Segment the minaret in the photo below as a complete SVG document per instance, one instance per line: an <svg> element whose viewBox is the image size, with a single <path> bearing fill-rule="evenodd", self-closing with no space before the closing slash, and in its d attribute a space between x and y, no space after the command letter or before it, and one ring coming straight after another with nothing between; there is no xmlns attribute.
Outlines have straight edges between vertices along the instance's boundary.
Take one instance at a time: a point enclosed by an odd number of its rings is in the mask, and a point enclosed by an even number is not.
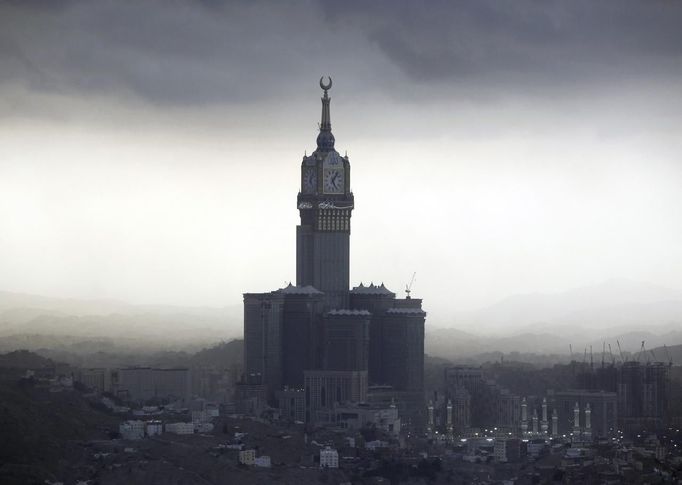
<svg viewBox="0 0 682 485"><path fill-rule="evenodd" d="M576 440L580 438L580 410L578 402L576 402L574 408L573 431L573 439Z"/></svg>
<svg viewBox="0 0 682 485"><path fill-rule="evenodd" d="M543 398L542 405L542 417L540 425L541 432L544 436L548 434L548 425L547 406L547 402L546 398Z"/></svg>
<svg viewBox="0 0 682 485"><path fill-rule="evenodd" d="M556 408L554 408L552 414L552 437L558 437L558 416Z"/></svg>
<svg viewBox="0 0 682 485"><path fill-rule="evenodd" d="M590 441L591 441L592 436L591 425L591 410L590 405L588 402L585 406L585 423L584 436L585 440Z"/></svg>
<svg viewBox="0 0 682 485"><path fill-rule="evenodd" d="M521 408L521 430L522 438L526 436L528 432L527 407L526 398L525 397L522 399Z"/></svg>
<svg viewBox="0 0 682 485"><path fill-rule="evenodd" d="M538 424L538 416L537 409L533 408L532 425L532 431L535 436L539 433Z"/></svg>
<svg viewBox="0 0 682 485"><path fill-rule="evenodd" d="M434 401L430 400L428 406L428 412L427 433L430 437L431 436L433 435L434 427L434 407L433 402Z"/></svg>
<svg viewBox="0 0 682 485"><path fill-rule="evenodd" d="M452 403L450 399L448 399L446 410L447 411L446 418L446 428L448 436L448 438L452 439L453 437L453 429L452 414L453 408Z"/></svg>

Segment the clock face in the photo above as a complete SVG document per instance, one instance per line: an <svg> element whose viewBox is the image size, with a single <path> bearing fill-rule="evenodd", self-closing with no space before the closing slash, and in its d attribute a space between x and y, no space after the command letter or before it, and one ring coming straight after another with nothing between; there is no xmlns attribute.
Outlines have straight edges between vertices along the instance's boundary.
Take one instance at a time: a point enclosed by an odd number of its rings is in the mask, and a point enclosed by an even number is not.
<svg viewBox="0 0 682 485"><path fill-rule="evenodd" d="M325 168L324 173L323 184L324 192L328 194L340 194L344 193L344 172L343 168Z"/></svg>
<svg viewBox="0 0 682 485"><path fill-rule="evenodd" d="M305 169L303 173L303 193L315 193L317 189L317 171L315 167L311 167Z"/></svg>
<svg viewBox="0 0 682 485"><path fill-rule="evenodd" d="M325 194L343 194L345 187L344 175L345 175L343 162L339 155L334 151L332 151L327 154L323 163L323 181L323 190Z"/></svg>

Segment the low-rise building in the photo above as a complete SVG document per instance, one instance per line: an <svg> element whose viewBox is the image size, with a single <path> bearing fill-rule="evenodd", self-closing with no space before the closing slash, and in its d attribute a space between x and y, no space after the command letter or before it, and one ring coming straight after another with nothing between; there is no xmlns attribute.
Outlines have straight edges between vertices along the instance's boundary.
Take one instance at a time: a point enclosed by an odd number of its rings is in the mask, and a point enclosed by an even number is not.
<svg viewBox="0 0 682 485"><path fill-rule="evenodd" d="M194 428L196 432L203 433L208 433L213 431L214 430L214 426L212 423L208 422L196 422L192 424L194 424Z"/></svg>
<svg viewBox="0 0 682 485"><path fill-rule="evenodd" d="M213 417L209 415L208 411L204 409L205 410L195 410L191 412L192 420L195 423L203 423L210 422L212 418Z"/></svg>
<svg viewBox="0 0 682 485"><path fill-rule="evenodd" d="M175 423L170 423L166 424L165 428L166 432L171 433L183 435L194 434L194 424L190 422L189 423L183 422L177 422Z"/></svg>
<svg viewBox="0 0 682 485"><path fill-rule="evenodd" d="M119 425L119 432L123 439L134 440L138 439L142 439L145 435L145 424L143 421L135 420L129 420L124 422Z"/></svg>
<svg viewBox="0 0 682 485"><path fill-rule="evenodd" d="M255 464L256 456L255 450L251 449L246 450L239 451L239 463L250 466Z"/></svg>
<svg viewBox="0 0 682 485"><path fill-rule="evenodd" d="M519 461L520 457L521 440L514 438L505 439L503 438L496 438L494 446L494 457L496 462L501 463L510 463Z"/></svg>
<svg viewBox="0 0 682 485"><path fill-rule="evenodd" d="M91 389L101 392L109 391L111 387L111 374L109 370L105 368L85 368L78 371L76 380Z"/></svg>
<svg viewBox="0 0 682 485"><path fill-rule="evenodd" d="M375 441L370 441L365 443L365 448L374 451L378 449L384 448L388 448L389 444L388 442L380 440L373 440Z"/></svg>
<svg viewBox="0 0 682 485"><path fill-rule="evenodd" d="M256 467L267 468L271 468L271 460L270 456L264 455L256 458L255 457L254 464Z"/></svg>
<svg viewBox="0 0 682 485"><path fill-rule="evenodd" d="M338 468L338 451L327 446L320 451L320 468Z"/></svg>
<svg viewBox="0 0 682 485"><path fill-rule="evenodd" d="M395 405L384 406L375 404L359 403L347 403L349 404L335 406L331 416L334 423L342 427L349 429L359 429L369 424L387 433L398 436L401 430L401 420L399 416L398 410Z"/></svg>
<svg viewBox="0 0 682 485"><path fill-rule="evenodd" d="M163 425L161 421L155 421L157 420L153 421L148 421L146 424L146 435L148 436L152 436L159 435L163 433Z"/></svg>
<svg viewBox="0 0 682 485"><path fill-rule="evenodd" d="M277 392L276 396L282 419L303 422L305 419L305 394L303 389L293 389L287 388Z"/></svg>

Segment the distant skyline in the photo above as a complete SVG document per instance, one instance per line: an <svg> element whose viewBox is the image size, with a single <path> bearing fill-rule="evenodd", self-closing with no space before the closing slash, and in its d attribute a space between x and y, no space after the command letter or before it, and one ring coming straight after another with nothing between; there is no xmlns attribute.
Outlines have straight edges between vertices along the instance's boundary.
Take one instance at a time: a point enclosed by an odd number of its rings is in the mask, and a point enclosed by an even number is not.
<svg viewBox="0 0 682 485"><path fill-rule="evenodd" d="M429 317L444 322L453 312L479 309L514 294L561 291L622 277L682 291L682 101L678 93L682 70L682 3L660 1L572 2L495 1L433 2L428 10L409 2L288 2L34 1L0 3L0 290L73 298L113 298L133 303L210 306L239 305L243 291L264 291L295 280L295 232L301 156L314 149L320 110L319 76L332 76L331 115L337 150L350 156L356 205L351 238L351 283L383 283L400 295L415 271L414 296L424 298Z"/></svg>

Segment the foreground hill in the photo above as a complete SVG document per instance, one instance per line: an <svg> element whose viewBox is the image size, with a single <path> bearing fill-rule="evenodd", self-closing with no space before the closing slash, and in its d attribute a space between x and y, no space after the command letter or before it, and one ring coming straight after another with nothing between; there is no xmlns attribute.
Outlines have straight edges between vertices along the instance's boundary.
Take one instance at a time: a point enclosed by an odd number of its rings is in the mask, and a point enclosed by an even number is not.
<svg viewBox="0 0 682 485"><path fill-rule="evenodd" d="M25 381L0 381L0 483L11 484L43 483L38 481L39 477L69 477L75 482L79 477L79 471L72 465L79 462L88 451L78 444L81 440L100 439L107 439L109 430L117 430L119 419L92 407L79 392L67 392L53 393Z"/></svg>

